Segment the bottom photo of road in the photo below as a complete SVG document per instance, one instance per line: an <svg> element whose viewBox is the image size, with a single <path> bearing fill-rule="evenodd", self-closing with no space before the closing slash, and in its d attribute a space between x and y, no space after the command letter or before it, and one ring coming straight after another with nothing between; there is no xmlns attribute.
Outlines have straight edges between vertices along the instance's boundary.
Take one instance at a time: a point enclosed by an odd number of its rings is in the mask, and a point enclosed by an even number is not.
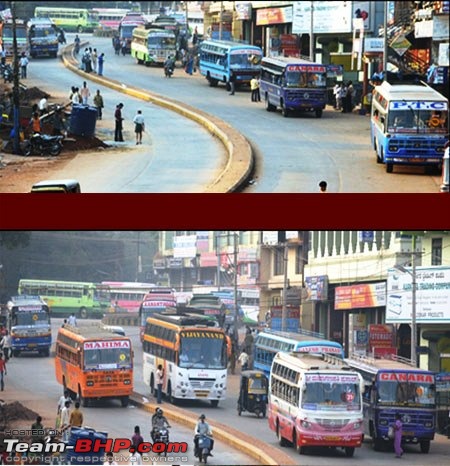
<svg viewBox="0 0 450 466"><path fill-rule="evenodd" d="M410 464L447 464L450 441L450 231L261 230L141 231L1 231L0 236L0 375L1 379L0 432L2 464L116 464L317 465L346 464L351 457L371 465L395 465L400 457Z"/></svg>

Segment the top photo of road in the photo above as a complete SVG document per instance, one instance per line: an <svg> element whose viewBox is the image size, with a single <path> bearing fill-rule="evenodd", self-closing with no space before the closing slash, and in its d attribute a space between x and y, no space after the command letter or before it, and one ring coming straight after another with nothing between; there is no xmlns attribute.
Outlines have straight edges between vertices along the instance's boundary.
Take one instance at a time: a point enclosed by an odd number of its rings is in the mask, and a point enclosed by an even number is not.
<svg viewBox="0 0 450 466"><path fill-rule="evenodd" d="M105 1L51 2L39 1L0 1L1 60L0 69L0 193L60 192L79 193L446 193L450 191L449 127L449 1L437 1Z"/></svg>

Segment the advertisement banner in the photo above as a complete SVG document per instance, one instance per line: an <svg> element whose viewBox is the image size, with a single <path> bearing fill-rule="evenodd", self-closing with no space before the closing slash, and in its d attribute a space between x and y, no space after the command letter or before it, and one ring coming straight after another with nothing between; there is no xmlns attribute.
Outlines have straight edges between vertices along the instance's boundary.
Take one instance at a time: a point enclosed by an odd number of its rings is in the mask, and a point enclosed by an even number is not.
<svg viewBox="0 0 450 466"><path fill-rule="evenodd" d="M415 275L416 281L416 323L423 323L450 322L450 267L444 267L436 266L434 267L417 267ZM406 273L400 272L395 269L388 269L386 316L386 323L410 323L412 319L412 272L410 267Z"/></svg>
<svg viewBox="0 0 450 466"><path fill-rule="evenodd" d="M339 287L335 288L335 303L334 310L344 310L362 308L367 308L385 306L386 304L386 282L378 282L380 283L368 284L362 284Z"/></svg>
<svg viewBox="0 0 450 466"><path fill-rule="evenodd" d="M200 256L200 267L217 267L218 263L218 259L216 254L214 253L216 252L202 252Z"/></svg>
<svg viewBox="0 0 450 466"><path fill-rule="evenodd" d="M306 1L294 1L293 6L292 33L297 34L310 34L311 21L313 25L313 33L348 33L352 31L352 2L316 1L312 2ZM314 6L311 12L311 5ZM366 13L365 8L362 9ZM361 8L359 14L361 15Z"/></svg>
<svg viewBox="0 0 450 466"><path fill-rule="evenodd" d="M281 8L276 8L258 9L256 16L256 26L275 24L290 23L292 22L292 6Z"/></svg>
<svg viewBox="0 0 450 466"><path fill-rule="evenodd" d="M369 348L371 353L374 348L390 348L395 346L395 332L393 324L369 324Z"/></svg>
<svg viewBox="0 0 450 466"><path fill-rule="evenodd" d="M244 2L236 1L235 4L236 19L239 20L249 20L251 19L252 11L252 6L251 2Z"/></svg>
<svg viewBox="0 0 450 466"><path fill-rule="evenodd" d="M328 298L328 278L327 274L322 276L308 277L305 278L305 284L307 292L306 300L311 301L326 301Z"/></svg>
<svg viewBox="0 0 450 466"><path fill-rule="evenodd" d="M196 257L197 249L196 250L197 235L184 235L180 236L175 236L173 239L173 258L192 258Z"/></svg>

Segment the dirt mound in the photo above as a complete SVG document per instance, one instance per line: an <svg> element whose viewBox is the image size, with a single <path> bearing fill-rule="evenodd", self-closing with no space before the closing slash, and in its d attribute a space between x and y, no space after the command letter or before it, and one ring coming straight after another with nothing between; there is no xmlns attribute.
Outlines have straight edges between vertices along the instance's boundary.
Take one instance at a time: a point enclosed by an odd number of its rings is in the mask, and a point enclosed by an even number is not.
<svg viewBox="0 0 450 466"><path fill-rule="evenodd" d="M5 418L7 421L22 420L35 420L38 415L37 413L31 410L20 403L20 402L16 401L12 403L5 404L3 408Z"/></svg>
<svg viewBox="0 0 450 466"><path fill-rule="evenodd" d="M44 97L48 99L51 95L47 93L36 87L30 87L32 88L27 88L24 92L24 94L25 100L29 101L38 100L42 99Z"/></svg>
<svg viewBox="0 0 450 466"><path fill-rule="evenodd" d="M95 137L86 137L68 134L70 135L63 142L63 151L83 151L100 148L105 148L110 147L99 139Z"/></svg>

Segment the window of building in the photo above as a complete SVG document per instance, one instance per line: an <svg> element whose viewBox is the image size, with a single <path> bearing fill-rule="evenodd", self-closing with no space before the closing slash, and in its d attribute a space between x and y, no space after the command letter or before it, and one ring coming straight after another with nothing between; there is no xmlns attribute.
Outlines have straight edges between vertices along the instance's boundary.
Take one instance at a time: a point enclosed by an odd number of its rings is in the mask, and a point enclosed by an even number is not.
<svg viewBox="0 0 450 466"><path fill-rule="evenodd" d="M442 265L442 238L433 238L432 240L432 244L431 265Z"/></svg>
<svg viewBox="0 0 450 466"><path fill-rule="evenodd" d="M295 273L298 274L302 274L303 272L303 266L304 262L303 253L303 246L298 246L296 250L296 256Z"/></svg>
<svg viewBox="0 0 450 466"><path fill-rule="evenodd" d="M281 249L276 249L274 252L274 275L283 275L284 273L284 251Z"/></svg>

